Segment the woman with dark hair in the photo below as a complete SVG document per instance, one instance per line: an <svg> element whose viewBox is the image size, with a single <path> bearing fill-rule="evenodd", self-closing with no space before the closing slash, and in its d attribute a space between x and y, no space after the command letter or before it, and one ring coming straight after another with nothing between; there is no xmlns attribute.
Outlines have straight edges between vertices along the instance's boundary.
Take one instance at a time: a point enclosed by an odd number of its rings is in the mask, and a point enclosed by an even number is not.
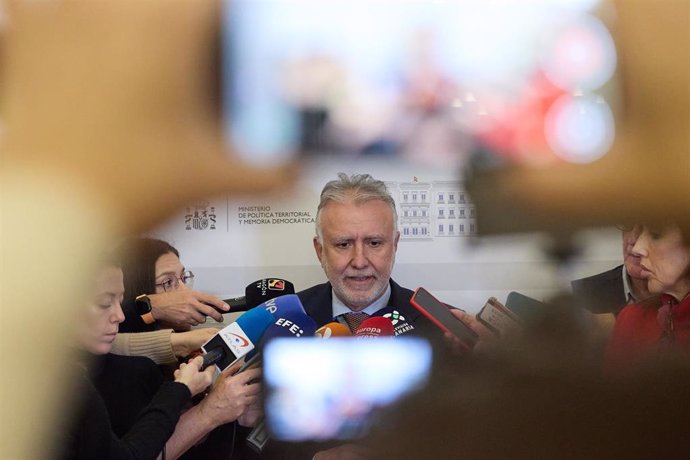
<svg viewBox="0 0 690 460"><path fill-rule="evenodd" d="M112 430L106 403L95 388L87 371L90 362L87 358L89 354L102 355L109 353L120 323L125 319L120 305L124 290L122 270L111 259L100 268L95 278L94 291L78 324L77 333L78 347L84 351L84 361L80 363L80 379L77 384L82 403L76 413L76 419L67 441L64 454L66 458L98 458L102 459L155 458L162 452L167 441L173 433L180 415L193 396L204 390L211 384L213 370L199 371L203 360L199 357L181 366L175 373L175 381L162 384L151 401L143 410L127 433L120 438Z"/></svg>
<svg viewBox="0 0 690 460"><path fill-rule="evenodd" d="M156 279L156 264L159 258L164 255L169 254L179 260L179 253L177 249L168 243L162 240L150 238L132 238L125 241L119 249L124 252L123 269L125 285L125 298L130 297L135 297L141 294L153 294L157 292ZM192 277L186 281L192 281ZM192 283L188 283L190 288Z"/></svg>
<svg viewBox="0 0 690 460"><path fill-rule="evenodd" d="M103 392L104 379L94 368L94 357L107 358L124 317L121 306L124 290L122 270L112 259L102 264L95 277L95 289L77 326L76 333L77 347L82 350L79 377L76 383L80 400L63 447L63 457L71 459L151 459L160 458L175 459L217 427L243 417L244 424L253 424L258 413L248 414L247 409L256 404L260 385L251 382L259 377L261 371L253 369L234 376L237 365L221 373L207 396L198 404L185 411L191 403L191 397L202 392L211 384L214 373L213 366L200 373L203 360L200 356L180 365L174 373L174 382L159 382L150 401L122 401L118 408ZM119 374L110 376L110 384L124 388L128 384L136 386L146 379L145 358L119 357L121 361L141 361L143 365L123 365ZM128 412L129 420L112 414L117 411ZM126 411L122 406L127 404L134 410Z"/></svg>
<svg viewBox="0 0 690 460"><path fill-rule="evenodd" d="M158 364L171 364L195 351L217 332L217 328L196 329L188 332L174 333L172 329L183 330L206 320L199 311L212 313L216 319L222 321L222 316L212 305L222 309L226 304L214 296L192 290L194 276L192 272L185 270L180 261L178 250L165 241L149 238L130 238L121 244L116 252L122 261L125 286L123 308L125 320L120 327L120 333L113 344L113 353L128 356L146 356Z"/></svg>
<svg viewBox="0 0 690 460"><path fill-rule="evenodd" d="M121 244L117 251L122 259L125 285L125 299L123 305L126 319L121 328L121 332L138 332L156 330L162 325L178 330L187 330L206 321L206 317L210 316L219 322L223 321L222 313L229 311L229 306L218 297L191 289L194 278L193 273L185 268L180 260L179 253L173 246L162 240L150 238L132 238Z"/></svg>
<svg viewBox="0 0 690 460"><path fill-rule="evenodd" d="M615 369L630 369L662 351L677 351L690 354L690 245L679 227L673 223L659 227L645 225L632 250L640 258L641 276L647 279L647 287L652 297L638 303L629 305L620 312L608 345L606 357L607 367Z"/></svg>

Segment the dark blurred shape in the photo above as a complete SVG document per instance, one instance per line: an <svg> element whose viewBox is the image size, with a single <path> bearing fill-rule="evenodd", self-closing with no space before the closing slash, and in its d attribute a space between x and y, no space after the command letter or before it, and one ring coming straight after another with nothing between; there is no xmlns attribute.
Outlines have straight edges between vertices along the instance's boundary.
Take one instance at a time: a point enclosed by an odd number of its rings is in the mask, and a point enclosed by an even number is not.
<svg viewBox="0 0 690 460"><path fill-rule="evenodd" d="M510 342L488 354L477 354L443 362L426 390L407 400L380 420L375 431L367 442L372 451L372 458L418 459L423 458L446 459L466 458L479 459L532 459L537 458L590 459L682 458L686 453L683 441L688 420L690 365L685 357L669 356L634 373L614 377L603 374L596 354L592 354L589 339L577 318L579 312L563 298L550 303L550 312L538 322L530 325L522 340Z"/></svg>

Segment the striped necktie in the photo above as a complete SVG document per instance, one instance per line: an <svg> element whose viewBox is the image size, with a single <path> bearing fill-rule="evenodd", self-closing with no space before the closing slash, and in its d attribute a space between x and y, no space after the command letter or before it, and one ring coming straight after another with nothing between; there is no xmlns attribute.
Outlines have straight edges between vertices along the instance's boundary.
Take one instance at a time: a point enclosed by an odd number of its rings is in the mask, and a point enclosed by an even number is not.
<svg viewBox="0 0 690 460"><path fill-rule="evenodd" d="M354 333L363 321L367 319L370 316L366 313L360 312L354 312L352 313L348 313L343 315L344 318L352 333Z"/></svg>

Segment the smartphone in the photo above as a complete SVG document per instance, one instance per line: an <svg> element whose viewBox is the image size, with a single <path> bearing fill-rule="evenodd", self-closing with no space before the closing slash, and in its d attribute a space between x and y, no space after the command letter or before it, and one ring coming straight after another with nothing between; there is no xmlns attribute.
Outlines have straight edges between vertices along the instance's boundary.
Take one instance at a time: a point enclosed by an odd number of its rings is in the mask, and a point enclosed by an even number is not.
<svg viewBox="0 0 690 460"><path fill-rule="evenodd" d="M410 301L411 305L417 309L431 321L435 325L444 332L449 332L459 339L468 350L472 350L478 339L478 335L467 325L453 316L447 306L433 296L425 289L420 286L414 293Z"/></svg>
<svg viewBox="0 0 690 460"><path fill-rule="evenodd" d="M441 144L438 155L456 151L467 141L458 134L458 81L463 75L462 58L458 55L457 25L453 18L463 17L457 2L369 0L224 0L222 21L222 83L225 131L234 151L249 161L275 165L299 154L361 156L399 155L408 159L412 150L427 159L430 154L427 139L447 139L453 145Z"/></svg>
<svg viewBox="0 0 690 460"><path fill-rule="evenodd" d="M268 342L263 352L264 406L265 422L273 439L291 442L357 439L365 435L376 420L379 411L424 386L429 377L432 363L431 345L424 339L410 337L358 339L336 337L325 340L318 338L279 338Z"/></svg>
<svg viewBox="0 0 690 460"><path fill-rule="evenodd" d="M519 327L520 322L519 318L502 304L494 297L491 297L476 316L477 320L494 333L499 336L504 335L510 331Z"/></svg>
<svg viewBox="0 0 690 460"><path fill-rule="evenodd" d="M533 322L544 316L548 307L545 303L517 292L513 291L508 294L505 305L512 312L526 322Z"/></svg>

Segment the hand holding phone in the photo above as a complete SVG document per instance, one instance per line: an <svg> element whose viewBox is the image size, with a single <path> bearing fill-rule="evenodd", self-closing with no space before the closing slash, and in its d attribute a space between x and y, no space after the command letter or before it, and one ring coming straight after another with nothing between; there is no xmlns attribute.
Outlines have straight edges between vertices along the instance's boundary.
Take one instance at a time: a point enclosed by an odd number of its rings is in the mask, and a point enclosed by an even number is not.
<svg viewBox="0 0 690 460"><path fill-rule="evenodd" d="M511 330L519 327L520 321L518 317L514 313L509 310L494 297L491 297L476 316L477 320L481 323L488 329L499 336L503 336Z"/></svg>
<svg viewBox="0 0 690 460"><path fill-rule="evenodd" d="M436 326L444 332L448 332L458 338L462 344L469 350L472 350L478 339L478 335L467 325L453 316L446 305L434 297L425 289L420 286L414 293L410 301L411 305L418 310L425 316Z"/></svg>

